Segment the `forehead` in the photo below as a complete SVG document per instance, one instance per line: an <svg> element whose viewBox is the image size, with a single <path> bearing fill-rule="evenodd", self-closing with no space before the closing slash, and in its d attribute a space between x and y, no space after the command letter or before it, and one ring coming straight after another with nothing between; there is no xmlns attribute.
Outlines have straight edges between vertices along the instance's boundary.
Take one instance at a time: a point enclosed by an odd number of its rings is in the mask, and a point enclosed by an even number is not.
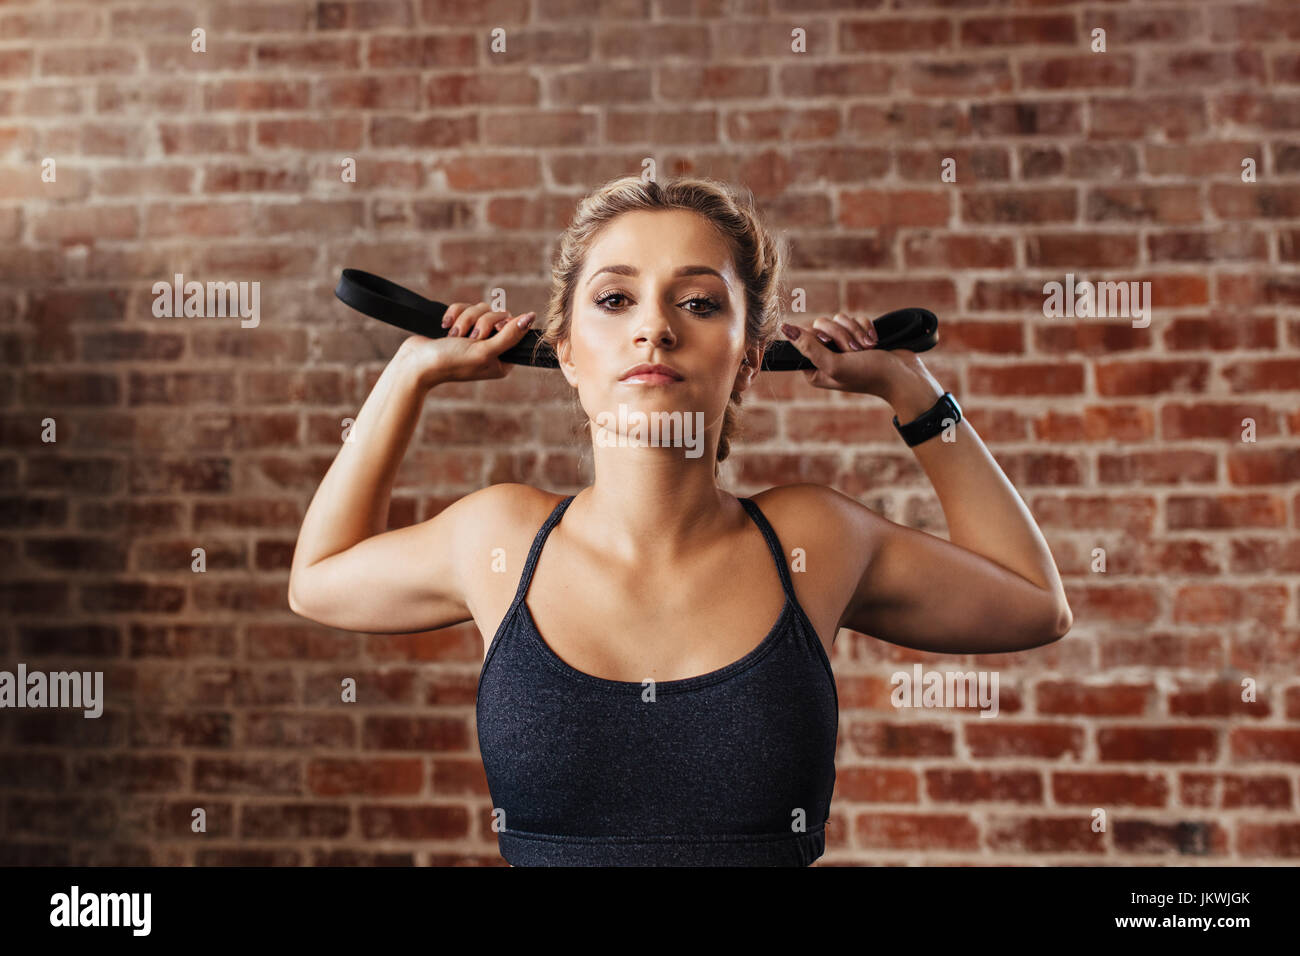
<svg viewBox="0 0 1300 956"><path fill-rule="evenodd" d="M676 209L651 211L641 210L622 214L601 230L590 249L584 269L585 277L610 264L633 265L644 273L670 273L679 265L700 264L712 266L734 283L734 271L729 247L708 219L694 212Z"/></svg>

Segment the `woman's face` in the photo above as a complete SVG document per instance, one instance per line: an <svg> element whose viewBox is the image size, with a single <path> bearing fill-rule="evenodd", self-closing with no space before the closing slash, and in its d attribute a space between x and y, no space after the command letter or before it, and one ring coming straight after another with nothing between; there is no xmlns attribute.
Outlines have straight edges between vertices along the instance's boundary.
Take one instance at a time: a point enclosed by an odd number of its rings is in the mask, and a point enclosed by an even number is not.
<svg viewBox="0 0 1300 956"><path fill-rule="evenodd" d="M626 212L604 228L592 245L574 291L570 335L557 349L565 379L578 390L581 404L593 423L602 412L618 416L620 404L628 411L702 413L706 428L720 422L732 391L747 389L760 358L757 346L745 351L744 291L734 269L728 247L705 217L682 209ZM625 374L640 364L671 366L678 376L669 380ZM752 365L741 365L747 356Z"/></svg>

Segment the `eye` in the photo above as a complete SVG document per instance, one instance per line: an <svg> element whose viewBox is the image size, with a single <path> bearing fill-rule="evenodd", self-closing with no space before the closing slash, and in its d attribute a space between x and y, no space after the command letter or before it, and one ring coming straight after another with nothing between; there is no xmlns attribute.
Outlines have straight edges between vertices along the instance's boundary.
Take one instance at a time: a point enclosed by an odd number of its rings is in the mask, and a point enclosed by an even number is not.
<svg viewBox="0 0 1300 956"><path fill-rule="evenodd" d="M720 310L720 304L708 296L697 296L687 300L685 304L702 303L706 308L702 310L688 309L691 314L700 315L709 315ZM614 299L624 299L628 298L622 292L610 292L597 298L595 304L606 311L616 311L617 307L612 308L607 304Z"/></svg>
<svg viewBox="0 0 1300 956"><path fill-rule="evenodd" d="M704 297L700 296L688 300L688 303L702 302L709 307L707 311L697 312L694 314L705 315L711 314L718 311L720 307L718 303L709 297Z"/></svg>
<svg viewBox="0 0 1300 956"><path fill-rule="evenodd" d="M616 292L612 292L597 298L596 305L607 311L611 311L605 306L611 299L620 298L627 298L622 293Z"/></svg>

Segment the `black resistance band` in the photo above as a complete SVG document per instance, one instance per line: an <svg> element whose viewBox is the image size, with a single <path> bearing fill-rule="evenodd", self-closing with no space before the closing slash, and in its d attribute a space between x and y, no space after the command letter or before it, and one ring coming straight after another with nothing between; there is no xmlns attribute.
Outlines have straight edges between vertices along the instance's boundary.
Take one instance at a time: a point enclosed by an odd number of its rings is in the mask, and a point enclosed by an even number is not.
<svg viewBox="0 0 1300 956"><path fill-rule="evenodd" d="M343 269L335 294L338 299L359 312L415 334L431 338L446 337L447 331L440 324L448 305L424 297L377 275L355 269ZM924 308L910 307L889 312L873 320L880 350L904 349L919 353L933 348L938 343L938 321L934 313ZM542 333L529 329L519 343L499 355L500 360L513 364L557 369L559 361L551 348L539 344ZM760 368L775 371L814 369L815 365L790 342L778 341L768 346ZM826 348L838 352L838 346L830 343Z"/></svg>

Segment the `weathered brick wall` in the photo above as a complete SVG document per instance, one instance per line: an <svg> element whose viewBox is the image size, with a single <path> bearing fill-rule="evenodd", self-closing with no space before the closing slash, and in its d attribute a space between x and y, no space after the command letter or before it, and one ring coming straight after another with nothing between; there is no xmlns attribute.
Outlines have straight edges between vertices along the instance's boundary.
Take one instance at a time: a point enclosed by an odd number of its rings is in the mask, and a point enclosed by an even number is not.
<svg viewBox="0 0 1300 956"><path fill-rule="evenodd" d="M403 334L350 312L331 296L340 267L374 270L448 302L506 289L514 313L543 306L554 242L578 196L653 157L661 174L700 172L748 185L795 253L787 286L806 289L812 314L925 304L941 315L943 343L925 362L954 393L1040 522L1066 579L1076 626L1063 642L1023 654L944 659L845 633L835 649L842 714L837 786L826 863L1275 863L1299 855L1300 440L1300 7L1293 3L756 0L752 2L375 0L371 2L9 2L0 2L0 565L4 566L0 667L103 670L108 702L97 721L60 711L0 711L0 863L499 863L472 719L481 641L472 626L416 635L366 635L325 629L290 613L284 598L296 529L342 433ZM408 525L486 483L519 480L566 492L585 483L583 450L568 439L570 396L558 376L522 368L503 381L440 387L431 397L394 492L391 524ZM798 375L767 375L723 476L737 494L796 480L829 483L901 522L943 533L939 504L881 401L809 388ZM892 709L889 675L918 661L928 669L997 668L1002 717ZM1067 276L1152 283L1151 322L1045 317L1043 284ZM154 317L152 283L184 279L260 282L262 319ZM338 703L342 677L356 677L364 704ZM190 832L192 808L207 810L207 833ZM206 53L191 52L193 28L206 29ZM1257 701L1242 703L1242 679L1257 682ZM1093 548L1106 549L1107 572L1092 571ZM1106 832L1091 830L1094 808L1107 810Z"/></svg>

